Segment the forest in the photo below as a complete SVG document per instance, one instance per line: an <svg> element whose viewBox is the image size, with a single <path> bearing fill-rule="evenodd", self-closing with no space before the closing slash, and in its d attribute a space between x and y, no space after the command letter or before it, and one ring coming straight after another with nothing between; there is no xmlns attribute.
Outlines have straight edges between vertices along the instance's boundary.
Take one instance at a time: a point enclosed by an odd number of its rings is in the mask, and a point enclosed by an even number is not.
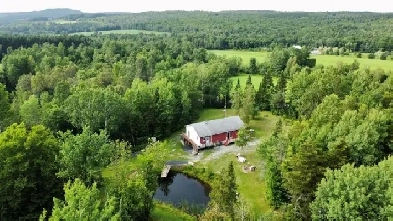
<svg viewBox="0 0 393 221"><path fill-rule="evenodd" d="M259 185L266 185L266 199L272 212L268 214L253 214L241 207L236 194L237 185L232 162L220 173L207 173L213 188L209 204L204 212L194 217L199 220L253 220L263 218L294 219L372 219L393 217L393 93L393 78L392 71L375 68L361 68L356 60L349 64L339 63L333 66L316 65L315 59L310 58L310 48L318 46L344 47L352 52L392 51L393 39L386 30L392 27L392 14L356 13L291 13L244 11L222 12L218 13L173 11L134 14L89 16L77 15L67 17L77 23L43 25L39 22L33 21L0 26L0 31L12 31L20 34L0 34L0 181L0 220L26 219L55 220L148 220L155 206L153 198L162 165L171 157L170 146L166 139L198 119L204 110L229 108L237 113L246 124L255 119L261 111L268 112L280 118L270 134L264 136L254 154L264 166L264 173ZM208 49L246 49L258 51L262 48L269 48L269 57L262 63L252 57L246 66L240 58L217 56ZM106 29L132 29L170 32L170 35L138 34L119 34L83 36L69 33L81 31L100 31ZM231 79L248 74L248 79L244 87ZM263 76L257 88L251 82L251 76ZM103 175L107 168L113 168L110 177ZM142 149L143 153L134 157L131 153ZM292 44L303 45L302 49L293 48ZM322 31L314 32L318 26Z"/></svg>
<svg viewBox="0 0 393 221"><path fill-rule="evenodd" d="M21 21L17 23L0 25L0 32L11 34L21 33L28 34L58 34L84 32L95 32L124 29L130 29L168 32L175 36L181 41L190 41L194 46L209 49L251 49L267 47L273 48L278 45L286 47L296 44L312 47L324 46L329 47L342 47L358 52L375 52L380 49L389 51L393 49L393 39L390 33L392 26L393 18L392 13L346 12L321 12L317 13L307 12L246 11L205 12L201 11L188 12L184 11L168 11L164 12L154 12L119 14L77 14L64 17L64 21L59 22L55 20L49 21Z"/></svg>

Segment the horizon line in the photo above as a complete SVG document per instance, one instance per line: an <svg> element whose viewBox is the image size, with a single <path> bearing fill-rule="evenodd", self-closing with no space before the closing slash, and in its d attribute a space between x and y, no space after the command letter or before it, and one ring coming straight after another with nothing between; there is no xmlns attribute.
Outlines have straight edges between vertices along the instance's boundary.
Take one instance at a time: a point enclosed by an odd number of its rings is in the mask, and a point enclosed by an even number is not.
<svg viewBox="0 0 393 221"><path fill-rule="evenodd" d="M335 13L339 12L344 13L342 12L359 13L383 13L388 14L393 12L373 11L359 11L353 10L355 11L344 10L322 11L305 11L297 10L291 11L285 10L263 9L239 9L220 10L218 11L212 10L192 9L194 10L188 9L190 10L182 9L175 9L157 10L135 11L134 12L128 11L108 11L86 12L79 9L69 8L44 8L46 9L41 9L30 11L24 11L4 12L0 11L1 14L14 13L26 13L37 12L47 10L66 9L78 11L82 12L84 14L88 14L109 13L121 13L130 14L137 13L158 12L171 12L175 11L194 12L198 11L199 12L213 12L217 13L224 12L248 11L256 11L254 12L261 11L279 12L286 13L324 13L335 12Z"/></svg>

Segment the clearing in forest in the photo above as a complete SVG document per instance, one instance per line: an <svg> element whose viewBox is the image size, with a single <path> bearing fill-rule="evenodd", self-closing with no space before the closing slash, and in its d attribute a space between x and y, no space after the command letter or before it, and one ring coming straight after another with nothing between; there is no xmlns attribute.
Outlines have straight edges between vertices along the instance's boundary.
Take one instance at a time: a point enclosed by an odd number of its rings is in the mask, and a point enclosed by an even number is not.
<svg viewBox="0 0 393 221"><path fill-rule="evenodd" d="M347 63L353 63L356 59L359 63L361 68L368 67L372 69L381 68L385 70L393 70L393 61L391 58L387 58L387 60L381 60L377 58L373 59L368 59L367 53L363 53L361 58L356 58L355 54L351 53L352 54L342 56L340 55L310 55L310 58L316 58L316 64L318 65L320 64L326 66L332 65L335 66L338 62ZM216 54L220 56L226 56L227 58L236 57L242 58L243 65L249 65L250 58L256 58L257 62L262 63L266 61L268 57L270 52L263 51L259 52L246 51L230 50L210 50L208 51Z"/></svg>
<svg viewBox="0 0 393 221"><path fill-rule="evenodd" d="M131 29L127 30L119 30L103 31L97 32L100 33L103 35L112 34L131 34L135 35L140 33L147 34L153 34L162 35L171 34L168 32L162 32L150 31L142 30ZM84 35L88 36L93 34L96 32L78 32L76 33L72 33L75 35Z"/></svg>

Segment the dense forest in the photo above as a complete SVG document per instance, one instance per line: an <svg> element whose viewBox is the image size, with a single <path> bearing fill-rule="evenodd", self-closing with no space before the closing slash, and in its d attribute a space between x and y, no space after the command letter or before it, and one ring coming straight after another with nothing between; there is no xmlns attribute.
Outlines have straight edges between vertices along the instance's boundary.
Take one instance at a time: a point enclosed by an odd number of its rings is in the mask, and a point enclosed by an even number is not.
<svg viewBox="0 0 393 221"><path fill-rule="evenodd" d="M202 47L208 49L247 49L265 47L274 48L277 44L286 47L296 44L314 47L324 46L329 47L344 47L349 50L363 52L375 52L381 49L389 51L393 50L393 39L390 33L393 22L392 13L344 12L325 12L321 13L301 12L250 11L243 11L203 12L168 11L164 12L152 12L125 14L78 14L64 17L73 23L60 23L43 21L39 22L21 22L14 24L0 26L0 32L11 33L56 34L82 32L89 31L95 32L124 29L131 29L169 32L180 40L191 41L195 47Z"/></svg>
<svg viewBox="0 0 393 221"><path fill-rule="evenodd" d="M264 181L267 187L266 199L282 219L371 219L393 217L393 165L391 155L393 148L393 72L374 68L361 69L358 62L333 66L315 65L315 59L309 59L309 48L296 49L287 45L298 44L314 47L322 45L346 47L354 51L392 50L393 44L389 31L393 19L390 14L356 13L317 13L235 12L214 13L202 12L154 12L96 17L80 15L69 17L77 23L43 25L39 22L20 23L12 26L0 25L0 30L22 33L0 35L0 132L0 220L28 219L73 220L77 219L96 220L147 220L153 208L152 197L157 186L157 177L163 164L170 154L165 139L186 125L195 121L205 108L230 108L235 110L247 125L260 111L268 111L281 117L270 136L263 139L257 153L265 164ZM222 173L214 175L215 185L208 208L198 218L202 220L229 219L256 219L250 214L237 215L238 205L233 167L232 163ZM254 49L270 46L271 53L264 63L251 59L248 65L244 65L240 58L225 58L209 53L208 49ZM166 31L172 35L139 34L135 35L45 35L44 33L67 33L79 31L100 31L103 26L114 28ZM229 78L249 73L249 79L244 87ZM262 75L263 79L257 88L251 82L251 75ZM115 168L110 180L103 177L103 170L108 167ZM129 153L141 149L145 151L134 159ZM283 129L284 122L290 122L289 128ZM155 137L159 141L153 142L150 137Z"/></svg>

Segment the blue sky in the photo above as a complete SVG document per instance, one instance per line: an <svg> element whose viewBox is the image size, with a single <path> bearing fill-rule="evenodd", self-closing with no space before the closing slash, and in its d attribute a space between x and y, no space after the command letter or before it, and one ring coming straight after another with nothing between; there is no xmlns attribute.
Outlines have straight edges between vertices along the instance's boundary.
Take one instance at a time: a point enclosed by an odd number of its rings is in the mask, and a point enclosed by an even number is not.
<svg viewBox="0 0 393 221"><path fill-rule="evenodd" d="M194 1L180 0L143 0L139 1L125 0L112 0L108 1L92 0L0 0L0 12L20 12L47 9L48 8L68 8L77 9L86 12L131 12L152 11L175 10L206 10L210 11L231 10L268 10L291 11L362 11L385 12L393 12L393 7L389 0L358 1L352 0L318 0L314 1L310 0L243 0L239 1L209 0L198 0Z"/></svg>

